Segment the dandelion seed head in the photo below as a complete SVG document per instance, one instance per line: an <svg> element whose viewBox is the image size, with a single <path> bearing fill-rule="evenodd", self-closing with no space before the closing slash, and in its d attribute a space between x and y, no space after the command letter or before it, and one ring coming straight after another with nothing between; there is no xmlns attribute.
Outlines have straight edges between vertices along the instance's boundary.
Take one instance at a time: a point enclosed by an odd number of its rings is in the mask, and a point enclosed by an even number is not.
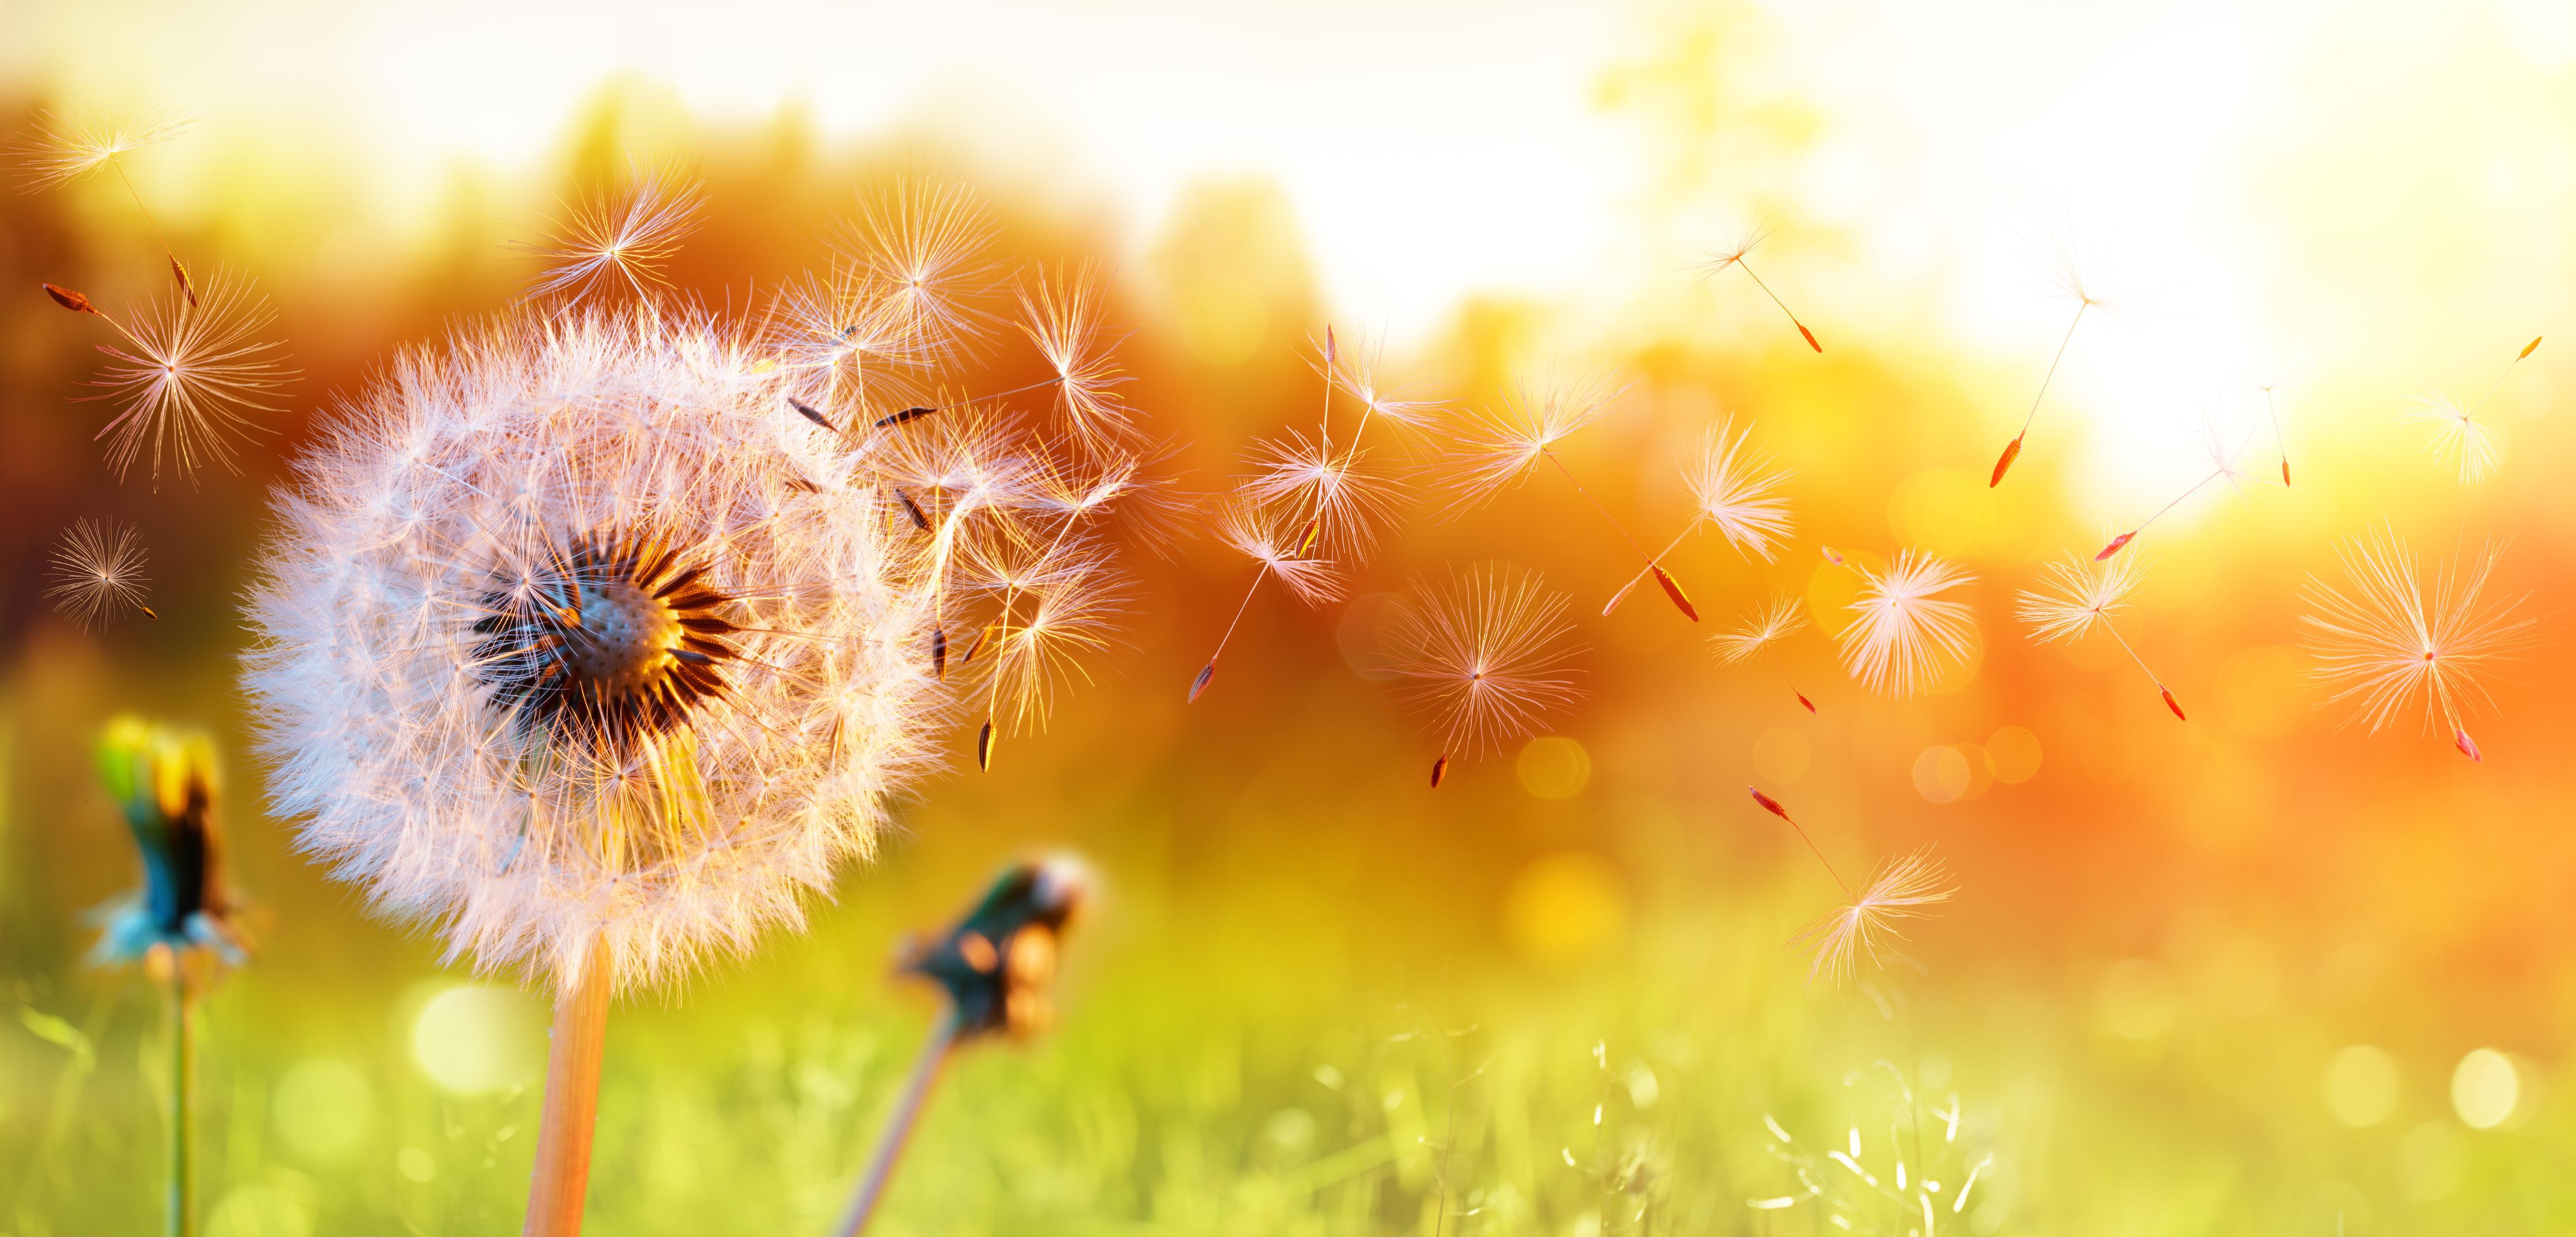
<svg viewBox="0 0 2576 1237"><path fill-rule="evenodd" d="M927 733L949 707L922 656L957 573L954 545L886 518L894 457L847 443L787 409L793 373L770 364L750 333L648 304L507 319L402 357L383 380L350 404L283 494L248 611L258 637L244 670L277 807L300 818L299 841L388 912L437 927L454 955L573 980L598 939L621 986L683 975L715 951L746 951L767 928L800 926L805 897L827 889L839 862L870 855L887 807L931 762ZM974 484L1005 490L987 468Z"/></svg>
<svg viewBox="0 0 2576 1237"><path fill-rule="evenodd" d="M1865 958L1874 966L1879 964L1885 942L1904 938L1895 921L1926 916L1924 907L1948 900L1955 892L1946 869L1926 850L1885 861L1851 902L1807 925L1794 939L1811 951L1811 980L1824 976L1838 984L1855 974L1859 960Z"/></svg>
<svg viewBox="0 0 2576 1237"><path fill-rule="evenodd" d="M1940 594L1973 581L1973 577L1932 556L1906 549L1888 570L1881 572L1854 565L1863 578L1862 591L1850 607L1854 617L1837 633L1847 672L1870 689L1901 698L1922 689L1948 666L1962 662L1974 651L1975 627L1973 612L1965 603L1941 598Z"/></svg>
<svg viewBox="0 0 2576 1237"><path fill-rule="evenodd" d="M87 629L111 622L126 610L141 607L147 595L146 555L136 528L105 518L95 521L80 519L66 532L54 555L52 580L46 591L60 611Z"/></svg>
<svg viewBox="0 0 2576 1237"><path fill-rule="evenodd" d="M107 459L121 480L148 451L151 475L158 480L166 463L180 477L190 477L208 461L238 472L233 452L238 439L266 431L250 414L278 411L271 399L297 372L281 364L281 344L256 338L274 320L273 310L241 281L221 271L198 285L195 304L182 289L128 316L130 335L100 346L110 358L93 384L107 390L94 398L117 402L120 411L95 437L107 440Z"/></svg>
<svg viewBox="0 0 2576 1237"><path fill-rule="evenodd" d="M1747 449L1750 428L1730 435L1731 423L1723 422L1703 433L1693 466L1684 477L1693 493L1699 517L1715 525L1737 551L1772 561L1775 544L1787 538L1791 525L1787 500L1780 490L1792 474L1786 469L1774 469L1767 453Z"/></svg>
<svg viewBox="0 0 2576 1237"><path fill-rule="evenodd" d="M1545 591L1536 575L1514 568L1489 565L1437 586L1417 580L1410 594L1389 613L1387 632L1393 659L1390 669L1407 681L1398 698L1430 715L1449 754L1472 755L1533 732L1548 713L1578 698L1569 662L1576 650L1564 642L1572 630L1563 596Z"/></svg>
<svg viewBox="0 0 2576 1237"><path fill-rule="evenodd" d="M113 121L81 120L50 112L41 115L37 129L15 147L25 173L21 190L30 193L74 180L109 164L128 152L170 139L190 123L174 112L162 111Z"/></svg>
<svg viewBox="0 0 2576 1237"><path fill-rule="evenodd" d="M2342 588L2312 578L2305 597L2314 612L2303 616L2319 680L2332 689L2331 701L2349 704L2373 732L2419 707L2427 724L2462 734L2464 715L2491 700L2481 680L2497 661L2514 656L2528 641L2532 620L2517 614L2522 598L2495 599L2487 591L2501 552L2491 546L2464 564L2454 560L2429 579L2420 573L2415 556L2384 527L2339 546L2338 557L2346 578Z"/></svg>

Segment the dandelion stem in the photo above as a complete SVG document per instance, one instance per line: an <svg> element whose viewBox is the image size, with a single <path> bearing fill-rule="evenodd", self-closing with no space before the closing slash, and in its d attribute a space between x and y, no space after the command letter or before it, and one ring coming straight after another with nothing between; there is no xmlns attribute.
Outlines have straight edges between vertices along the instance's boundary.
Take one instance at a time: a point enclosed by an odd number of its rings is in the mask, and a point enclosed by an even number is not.
<svg viewBox="0 0 2576 1237"><path fill-rule="evenodd" d="M2144 662L2142 658L2117 630L2106 614L2103 618L2103 627L2128 654L2146 676L2162 690L2161 678Z"/></svg>
<svg viewBox="0 0 2576 1237"><path fill-rule="evenodd" d="M167 1231L171 1237L189 1237L194 1231L192 1178L193 1154L194 1011L184 966L174 949L169 952L169 1030L170 1066L169 1129L169 1179L167 1193Z"/></svg>
<svg viewBox="0 0 2576 1237"><path fill-rule="evenodd" d="M1604 606L1601 612L1603 617L1609 616L1631 591L1651 574L1651 563L1647 568L1642 568L1625 583ZM1671 553L1700 526L1700 517L1696 516L1655 556L1657 561Z"/></svg>
<svg viewBox="0 0 2576 1237"><path fill-rule="evenodd" d="M1257 569L1254 580L1246 592L1226 630L1208 661L1207 665L1212 668L1234 634L1260 584L1270 572L1266 565Z"/></svg>
<svg viewBox="0 0 2576 1237"><path fill-rule="evenodd" d="M2138 524L2132 531L2132 535L2141 531L2212 481L2226 474L2227 470L2222 468L2207 475Z"/></svg>
<svg viewBox="0 0 2576 1237"><path fill-rule="evenodd" d="M847 1210L833 1231L836 1237L857 1237L866 1227L883 1198L897 1164L917 1125L930 1093L958 1041L960 1026L958 1011L952 1004L942 1009L897 1098Z"/></svg>
<svg viewBox="0 0 2576 1237"><path fill-rule="evenodd" d="M1782 817L1810 848L1829 873L1846 894L1847 899L1857 900L1857 896L1850 885L1841 876L1801 825L1793 819L1783 815Z"/></svg>
<svg viewBox="0 0 2576 1237"><path fill-rule="evenodd" d="M1747 260L1739 256L1736 262L1756 284L1783 312L1815 351L1821 354L1823 350L1815 337L1767 284L1751 269Z"/></svg>
<svg viewBox="0 0 2576 1237"><path fill-rule="evenodd" d="M1543 449L1542 453L1568 480L1573 487L1647 563L1649 570L1657 564L1657 556L1649 555L1642 546L1601 502L1590 493L1552 450Z"/></svg>
<svg viewBox="0 0 2576 1237"><path fill-rule="evenodd" d="M2470 407L2464 415L2474 414L2492 397L2519 364L2535 350L2541 341L2537 337L2507 364L2487 390Z"/></svg>
<svg viewBox="0 0 2576 1237"><path fill-rule="evenodd" d="M2291 484L2291 474L2286 455L2286 447L2278 419L2273 393L2275 388L2267 385L2262 388L2266 398L2267 417L2274 432L2282 477L2285 487Z"/></svg>
<svg viewBox="0 0 2576 1237"><path fill-rule="evenodd" d="M2030 407L2018 437L2026 435L2035 418L2036 413L2049 387L2084 313L2091 307L2091 301L2087 300L2080 303L2065 333Z"/></svg>
<svg viewBox="0 0 2576 1237"><path fill-rule="evenodd" d="M112 157L108 160L131 197L171 264L173 273L178 280L186 300L192 308L199 302L184 273L184 267L180 264L153 214L144 203L122 164L121 158Z"/></svg>
<svg viewBox="0 0 2576 1237"><path fill-rule="evenodd" d="M585 954L579 976L569 988L558 988L553 1014L542 1109L523 1237L575 1237L580 1231L594 1131L604 1034L610 994L610 959L605 936L594 936Z"/></svg>

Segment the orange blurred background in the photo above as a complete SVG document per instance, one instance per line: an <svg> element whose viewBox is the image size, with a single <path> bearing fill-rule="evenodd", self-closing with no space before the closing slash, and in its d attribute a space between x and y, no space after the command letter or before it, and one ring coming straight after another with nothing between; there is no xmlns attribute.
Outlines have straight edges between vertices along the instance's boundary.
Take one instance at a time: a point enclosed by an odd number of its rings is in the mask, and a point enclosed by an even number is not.
<svg viewBox="0 0 2576 1237"><path fill-rule="evenodd" d="M1182 701L1248 577L1241 559L1189 528L1169 559L1144 553L1124 650L986 775L960 740L884 866L851 876L824 925L642 1012L642 1043L714 1045L808 991L826 1008L880 1006L879 958L897 927L933 923L1006 856L1065 845L1095 857L1111 894L1067 1015L1116 1025L1139 1057L1179 1035L1113 992L1286 1047L1382 1021L1408 1001L1500 1025L1685 1021L1696 992L1757 988L1837 1072L1891 1052L1863 994L1801 985L1799 960L1722 943L1781 941L1835 892L1745 785L1786 801L1841 863L1934 844L1963 892L1912 935L1915 1035L1998 1098L2045 1091L2059 1119L2002 1125L2007 1143L2100 1133L2103 1185L2027 1149L2021 1223L2096 1223L2175 1188L2310 1232L2373 1201L2386 1231L2536 1231L2567 1216L2568 1046L2576 1031L2570 814L2576 683L2562 644L2576 569L2564 350L2545 343L2491 398L2509 443L2499 475L2466 487L2402 414L2426 390L2476 396L2528 337L2568 330L2576 213L2576 21L2511 0L2485 6L2190 5L2152 15L2003 2L1934 13L1882 5L1251 9L1224 15L1146 5L874 17L773 6L730 16L460 10L11 5L0 118L176 104L195 127L129 160L140 192L182 255L256 279L301 376L240 475L118 483L100 461L93 329L35 292L47 280L120 304L160 292L155 240L112 180L0 199L0 734L0 976L29 1010L140 1000L79 965L85 911L127 883L131 858L88 768L89 736L129 709L207 724L242 752L233 666L245 569L292 454L399 349L512 303L549 215L648 158L700 176L709 208L671 273L687 296L736 309L823 260L833 221L900 176L967 184L994 208L1009 264L1101 261L1134 389L1184 488L1222 491L1247 444L1315 415L1315 340L1384 338L1388 372L1462 408L1490 404L1518 379L1614 369L1636 385L1562 455L1622 520L1656 544L1688 517L1682 462L1702 428L1731 415L1792 469L1796 543L1772 565L1700 536L1671 561L1710 623L1641 602L1596 615L1633 568L1599 518L1550 474L1467 512L1422 488L1346 605L1254 604L1209 695ZM2505 545L2498 582L2540 625L2473 724L2484 764L2408 724L2373 735L2324 700L2297 622L2338 541L2384 524L2431 559ZM1547 735L1423 783L1434 740L1389 699L1376 624L1407 578L1491 559L1527 565L1573 599L1587 697ZM257 768L235 756L230 832L271 944L238 984L300 1053L375 1034L383 1006L436 972L433 946L369 921L259 810ZM1930 696L1892 702L1850 683L1816 630L1743 669L1721 668L1705 637L1784 591L1834 630L1853 588L1814 547L1877 555L1917 546L1973 570L1980 654ZM2192 445L2203 425L2249 447L2246 485L2205 489L2138 542L2155 563L2123 630L2192 712L2177 724L2109 642L2035 648L2011 608L2047 559L2094 548L2206 472ZM141 526L160 618L85 635L46 606L47 560L66 524L108 513ZM2070 242L2116 307L2075 339L2011 483L1983 484L2065 329L2046 266ZM2501 1130L2453 1129L2455 1064L2481 1046L2511 1054L2518 1089ZM1825 343L1811 354L1748 282L1688 268L1767 220L1756 266ZM50 1049L0 1043L0 1114L17 1127L45 1108ZM2336 1091L2339 1050L2383 1049L2403 1084L2377 1114ZM2275 485L2262 385L2272 382L2296 487ZM1708 1183L1710 1224L1741 1225L1734 1180ZM1036 366L1002 348L997 378Z"/></svg>

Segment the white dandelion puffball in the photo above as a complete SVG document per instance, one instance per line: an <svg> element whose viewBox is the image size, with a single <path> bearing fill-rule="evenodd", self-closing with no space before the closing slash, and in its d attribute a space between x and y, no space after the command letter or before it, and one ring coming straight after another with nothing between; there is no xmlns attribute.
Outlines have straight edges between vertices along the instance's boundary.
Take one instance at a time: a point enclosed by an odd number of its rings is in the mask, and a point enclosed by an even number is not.
<svg viewBox="0 0 2576 1237"><path fill-rule="evenodd" d="M770 926L801 927L804 896L827 888L839 862L869 855L888 800L920 771L945 700L927 660L946 559L897 515L871 462L874 438L842 435L793 406L798 370L768 364L756 343L704 316L640 307L510 320L402 357L301 462L248 607L258 638L245 667L276 808L302 818L299 841L396 916L438 926L454 955L571 982L599 942L619 988L675 977L717 948L743 952Z"/></svg>

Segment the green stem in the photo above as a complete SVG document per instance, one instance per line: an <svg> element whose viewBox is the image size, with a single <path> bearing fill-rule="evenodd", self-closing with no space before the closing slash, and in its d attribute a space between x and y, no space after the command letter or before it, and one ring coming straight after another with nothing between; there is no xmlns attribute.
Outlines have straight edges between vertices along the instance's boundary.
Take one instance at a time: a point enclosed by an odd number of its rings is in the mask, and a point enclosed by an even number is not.
<svg viewBox="0 0 2576 1237"><path fill-rule="evenodd" d="M943 1009L917 1059L888 1119L847 1210L833 1231L836 1237L857 1237L867 1226L882 1201L898 1161L916 1127L931 1090L960 1037L961 1025L958 1012L953 1005Z"/></svg>
<svg viewBox="0 0 2576 1237"><path fill-rule="evenodd" d="M173 1237L189 1237L194 1231L192 1208L193 1114L193 1009L183 968L174 961L170 982L169 1031L171 1078L169 1122L169 1178L167 1198L167 1232Z"/></svg>

